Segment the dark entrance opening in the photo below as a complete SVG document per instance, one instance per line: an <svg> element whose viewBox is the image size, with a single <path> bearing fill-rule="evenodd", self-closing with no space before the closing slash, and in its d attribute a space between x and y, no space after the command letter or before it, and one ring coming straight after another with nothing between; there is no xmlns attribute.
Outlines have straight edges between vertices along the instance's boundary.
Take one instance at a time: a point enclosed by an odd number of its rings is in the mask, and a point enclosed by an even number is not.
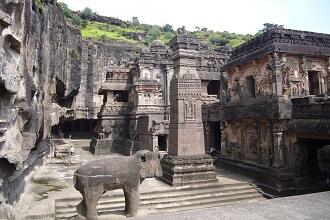
<svg viewBox="0 0 330 220"><path fill-rule="evenodd" d="M319 77L319 73L316 71L310 71L308 72L309 88L309 94L312 95L318 95L320 94Z"/></svg>
<svg viewBox="0 0 330 220"><path fill-rule="evenodd" d="M221 149L221 135L220 126L220 122L209 122L210 130L209 134L210 136L209 142L210 140L210 146L208 147L212 148L211 147L215 148L216 152L216 153L220 153Z"/></svg>
<svg viewBox="0 0 330 220"><path fill-rule="evenodd" d="M158 138L158 143L159 151L167 151L167 135L159 135Z"/></svg>
<svg viewBox="0 0 330 220"><path fill-rule="evenodd" d="M60 122L59 124L52 127L52 132L53 138L69 138L71 134L71 138L80 139L88 138L89 139L93 137L94 135L94 131L93 131L96 125L96 120L94 119L78 119L76 120Z"/></svg>
<svg viewBox="0 0 330 220"><path fill-rule="evenodd" d="M250 97L254 98L255 96L255 81L253 76L249 76L246 78L247 86L247 91L248 97Z"/></svg>
<svg viewBox="0 0 330 220"><path fill-rule="evenodd" d="M128 102L128 91L115 91L113 92L115 99L115 101L118 102Z"/></svg>
<svg viewBox="0 0 330 220"><path fill-rule="evenodd" d="M299 139L300 150L299 153L300 155L296 165L296 169L299 177L308 179L311 186L316 187L323 184L325 185L326 183L326 173L322 172L318 164L317 151L321 148L327 145L330 145L330 140L322 139Z"/></svg>
<svg viewBox="0 0 330 220"><path fill-rule="evenodd" d="M207 87L207 91L208 95L217 95L217 98L220 98L218 97L220 86L220 81L218 80L214 80L210 81Z"/></svg>

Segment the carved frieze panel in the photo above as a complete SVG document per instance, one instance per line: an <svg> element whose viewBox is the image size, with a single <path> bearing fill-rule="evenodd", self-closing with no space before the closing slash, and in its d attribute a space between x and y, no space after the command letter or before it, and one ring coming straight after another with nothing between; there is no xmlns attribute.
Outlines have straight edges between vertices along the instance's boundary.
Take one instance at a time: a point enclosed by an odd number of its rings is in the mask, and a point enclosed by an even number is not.
<svg viewBox="0 0 330 220"><path fill-rule="evenodd" d="M189 100L184 102L184 110L185 120L188 121L192 121L196 120L196 101L194 100Z"/></svg>
<svg viewBox="0 0 330 220"><path fill-rule="evenodd" d="M257 162L259 158L259 152L258 139L257 132L258 134L257 128L257 124L254 122L246 122L244 125L244 134L243 141L245 158L249 160Z"/></svg>

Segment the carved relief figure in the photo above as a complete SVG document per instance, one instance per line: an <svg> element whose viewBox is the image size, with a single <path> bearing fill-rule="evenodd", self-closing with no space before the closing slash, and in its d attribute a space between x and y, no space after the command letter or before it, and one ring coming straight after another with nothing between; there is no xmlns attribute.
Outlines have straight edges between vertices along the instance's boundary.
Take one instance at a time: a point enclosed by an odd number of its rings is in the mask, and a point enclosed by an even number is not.
<svg viewBox="0 0 330 220"><path fill-rule="evenodd" d="M168 121L163 121L159 122L154 120L152 122L151 131L153 135L159 135L168 134L168 132L165 125L167 125L168 128Z"/></svg>
<svg viewBox="0 0 330 220"><path fill-rule="evenodd" d="M273 73L273 69L270 64L268 64L263 74L259 75L257 78L256 86L257 94L260 95L267 96L272 94L273 93L272 89L273 77L274 79Z"/></svg>
<svg viewBox="0 0 330 220"><path fill-rule="evenodd" d="M283 79L283 94L286 95L290 96L301 95L303 92L302 79L299 77L298 72L294 67L284 64L283 65L282 63L281 68Z"/></svg>
<svg viewBox="0 0 330 220"><path fill-rule="evenodd" d="M220 80L220 99L223 103L230 102L230 96L228 88L228 78L227 74L223 73L222 75L221 73Z"/></svg>
<svg viewBox="0 0 330 220"><path fill-rule="evenodd" d="M189 102L185 103L185 119L192 120L194 120L196 117L196 105L191 101L187 101Z"/></svg>
<svg viewBox="0 0 330 220"><path fill-rule="evenodd" d="M230 91L230 96L232 101L239 101L241 96L241 87L243 86L241 86L239 78L236 78L233 83L232 87Z"/></svg>

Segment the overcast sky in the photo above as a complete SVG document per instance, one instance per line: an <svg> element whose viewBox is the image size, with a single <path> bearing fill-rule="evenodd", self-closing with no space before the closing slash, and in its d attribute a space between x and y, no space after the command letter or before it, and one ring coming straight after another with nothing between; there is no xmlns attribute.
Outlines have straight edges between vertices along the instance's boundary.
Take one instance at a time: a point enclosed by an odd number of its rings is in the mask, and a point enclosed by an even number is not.
<svg viewBox="0 0 330 220"><path fill-rule="evenodd" d="M235 32L244 34L249 33L254 34L260 29L264 23L270 23L281 24L288 28L326 33L330 33L330 0L197 0L99 0L58 0L64 2L73 10L83 10L86 6L102 15L110 16L119 18L123 20L131 20L132 16L138 17L141 23L163 25L167 23L172 25L176 28L185 25L188 30L194 30L197 25L199 28L206 27L213 30Z"/></svg>

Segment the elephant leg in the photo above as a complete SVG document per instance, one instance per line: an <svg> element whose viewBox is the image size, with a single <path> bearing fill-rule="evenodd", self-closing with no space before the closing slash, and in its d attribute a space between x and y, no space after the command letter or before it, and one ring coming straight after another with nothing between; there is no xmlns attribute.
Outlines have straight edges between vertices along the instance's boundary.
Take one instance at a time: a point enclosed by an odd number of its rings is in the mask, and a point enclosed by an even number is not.
<svg viewBox="0 0 330 220"><path fill-rule="evenodd" d="M128 188L124 189L125 203L125 212L127 217L132 217L137 215L139 206L140 196L139 186L134 189L132 188Z"/></svg>
<svg viewBox="0 0 330 220"><path fill-rule="evenodd" d="M87 207L84 199L77 205L76 209L79 215L86 217L87 215L87 211L86 213Z"/></svg>
<svg viewBox="0 0 330 220"><path fill-rule="evenodd" d="M96 220L97 218L97 210L96 208L98 201L104 192L103 185L98 185L96 186L89 186L84 188L82 193L83 199L83 201L79 204L77 208L79 213L80 214L84 216L89 220Z"/></svg>

